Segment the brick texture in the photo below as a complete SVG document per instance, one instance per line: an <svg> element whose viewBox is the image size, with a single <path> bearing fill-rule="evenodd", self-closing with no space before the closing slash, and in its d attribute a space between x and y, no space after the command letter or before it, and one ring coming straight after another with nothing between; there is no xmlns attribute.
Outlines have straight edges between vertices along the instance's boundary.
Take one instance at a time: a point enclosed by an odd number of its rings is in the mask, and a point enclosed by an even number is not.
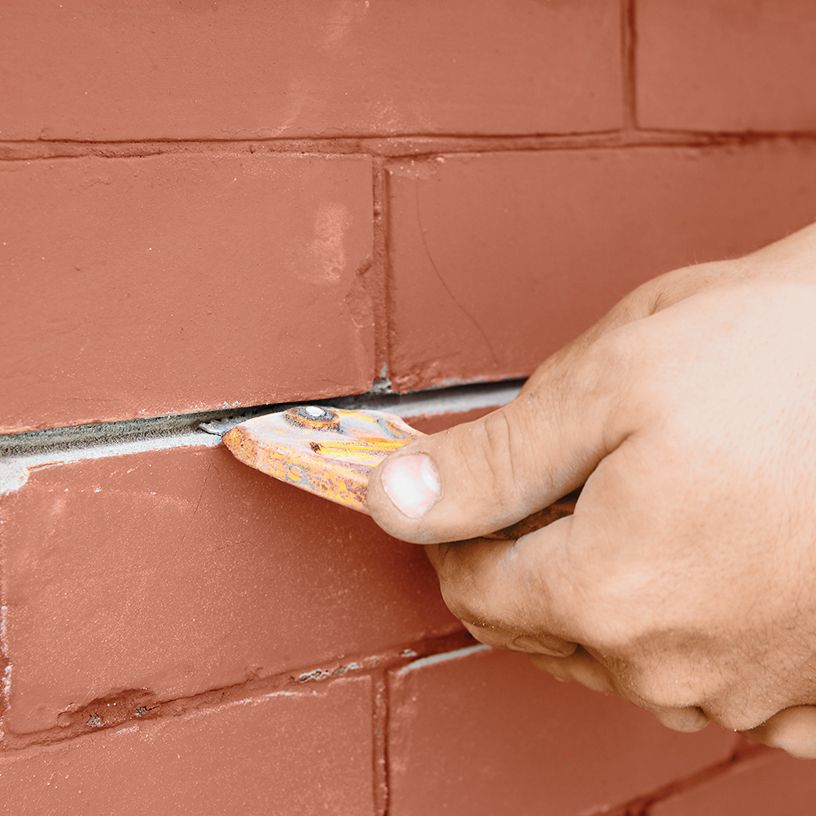
<svg viewBox="0 0 816 816"><path fill-rule="evenodd" d="M637 119L640 126L660 129L716 131L816 131L816 5L810 0L638 0L636 18Z"/></svg>
<svg viewBox="0 0 816 816"><path fill-rule="evenodd" d="M479 650L453 660L426 659L392 676L389 749L391 812L394 816L434 813L468 816L524 813L585 814L623 803L726 758L734 748L734 736L712 727L694 735L677 734L662 727L648 714L618 700L591 693L574 684L560 684L536 670L524 655Z"/></svg>
<svg viewBox="0 0 816 816"><path fill-rule="evenodd" d="M0 259L5 273L0 325L0 372L5 394L0 411L0 431L164 414L366 391L374 378L373 321L365 271L372 253L371 162L363 157L247 156L167 156L123 160L85 159L0 163Z"/></svg>
<svg viewBox="0 0 816 816"><path fill-rule="evenodd" d="M436 579L421 548L390 539L368 518L278 482L237 462L224 447L180 449L78 462L34 471L24 488L4 498L1 513L6 546L2 568L8 649L13 669L7 728L18 734L52 727L65 721L64 715L124 691L146 691L151 698L172 699L321 663L339 663L419 639L460 629L439 598Z"/></svg>
<svg viewBox="0 0 816 816"><path fill-rule="evenodd" d="M381 134L570 132L615 129L623 118L620 72L620 14L617 0L575 0L541 3L530 0L497 0L487 3L422 0L408 10L402 3L364 0L319 0L304 7L293 2L168 5L160 0L149 0L127 9L98 0L11 0L0 9L0 74L4 79L0 138L97 140L191 138L327 137Z"/></svg>
<svg viewBox="0 0 816 816"><path fill-rule="evenodd" d="M368 678L349 678L305 690L250 699L162 721L141 723L59 744L0 756L0 811L21 816L82 816L93 813L133 816L150 813L174 816L193 814L259 816L304 816L321 813L360 816L373 815L371 692Z"/></svg>
<svg viewBox="0 0 816 816"><path fill-rule="evenodd" d="M638 283L677 266L740 255L816 219L816 6L811 0L354 0L109 3L102 0L8 0L0 4L0 433L361 394L390 380L398 392L525 375ZM107 447L52 450L0 502L0 812L23 815L248 814L374 816L636 813L640 816L803 816L816 810L809 766L770 752L739 753L745 742L714 727L694 735L676 735L633 706L546 678L521 655L483 650L446 651L470 640L444 605L422 548L393 541L366 518L271 480L201 438L137 439L138 454L108 429ZM480 411L414 422L434 432ZM22 472L2 462L0 488Z"/></svg>
<svg viewBox="0 0 816 816"><path fill-rule="evenodd" d="M683 791L649 809L649 816L747 816L812 816L816 799L816 778L812 763L794 759L779 752L768 752L733 766L727 773L715 777L693 788Z"/></svg>
<svg viewBox="0 0 816 816"><path fill-rule="evenodd" d="M782 145L707 149L645 148L446 156L430 161L396 163L390 169L391 374L397 388L407 390L462 380L524 375L565 342L585 328L635 285L674 267L745 253L812 221L816 215L816 148Z"/></svg>

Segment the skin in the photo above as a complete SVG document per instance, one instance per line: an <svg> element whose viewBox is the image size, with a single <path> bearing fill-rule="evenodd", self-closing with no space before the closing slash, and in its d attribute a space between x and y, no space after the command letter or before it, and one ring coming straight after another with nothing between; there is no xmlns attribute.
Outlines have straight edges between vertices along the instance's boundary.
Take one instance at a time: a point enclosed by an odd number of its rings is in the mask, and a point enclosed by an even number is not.
<svg viewBox="0 0 816 816"><path fill-rule="evenodd" d="M426 545L447 605L480 642L530 653L537 665L557 677L621 696L650 711L671 729L696 730L713 721L800 756L816 757L816 651L816 224L746 257L675 270L634 290L595 326L542 364L515 401L482 419L412 442L377 468L369 485L368 508L375 520L393 536ZM574 514L513 542L479 539L544 507L584 483Z"/></svg>

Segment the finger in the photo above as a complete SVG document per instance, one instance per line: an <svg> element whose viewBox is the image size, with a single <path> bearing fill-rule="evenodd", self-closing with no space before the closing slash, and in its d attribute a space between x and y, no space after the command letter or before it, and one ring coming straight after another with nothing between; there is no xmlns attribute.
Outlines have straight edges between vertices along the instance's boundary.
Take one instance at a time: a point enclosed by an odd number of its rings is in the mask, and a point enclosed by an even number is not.
<svg viewBox="0 0 816 816"><path fill-rule="evenodd" d="M593 657L579 646L573 655L566 657L555 657L543 655L532 655L531 659L535 666L560 680L576 682L595 692L608 693L614 693L614 683L607 669Z"/></svg>
<svg viewBox="0 0 816 816"><path fill-rule="evenodd" d="M701 708L697 707L654 709L650 712L666 727L672 730L687 733L691 733L702 730L709 724L709 720Z"/></svg>
<svg viewBox="0 0 816 816"><path fill-rule="evenodd" d="M631 344L621 341L630 336L616 331L698 292L727 282L735 273L733 264L711 263L674 270L645 283L627 295L599 321L541 365L530 378L515 401L484 418L411 443L385 461L370 478L367 505L376 522L394 536L419 543L460 540L494 532L516 522L567 494L582 483L598 460L631 429L610 424L608 412L626 388L629 369L638 370L632 363Z"/></svg>
<svg viewBox="0 0 816 816"><path fill-rule="evenodd" d="M456 617L473 625L496 632L513 633L513 637L552 638L551 643L576 643L591 640L593 605L583 581L584 571L581 566L593 544L577 540L573 535L577 516L567 516L514 542L479 539L427 547L427 554L437 572L443 599Z"/></svg>
<svg viewBox="0 0 816 816"><path fill-rule="evenodd" d="M418 543L454 541L486 535L518 521L558 499L583 483L596 464L630 432L629 419L618 409L633 362L633 348L629 336L606 335L587 347L574 346L550 359L537 376L535 388L525 390L516 400L483 418L434 435L415 440L390 457L372 474L368 489L367 508L377 523L393 536Z"/></svg>
<svg viewBox="0 0 816 816"><path fill-rule="evenodd" d="M784 710L776 714L759 727L752 729L745 733L752 738L769 746L779 748L796 757L812 759L816 758L816 706L796 706Z"/></svg>
<svg viewBox="0 0 816 816"><path fill-rule="evenodd" d="M621 696L629 702L647 710L657 718L664 726L676 731L689 733L701 730L707 726L709 721L700 707L662 708L645 705L640 701L623 692L612 672L592 655L579 646L573 656L562 658L537 655L530 657L536 666L562 680L572 680L594 691Z"/></svg>
<svg viewBox="0 0 816 816"><path fill-rule="evenodd" d="M520 635L496 628L483 626L463 620L462 623L472 636L482 643L494 647L507 649L532 654L539 654L563 657L570 655L575 651L577 644L570 642L547 633L541 633L537 635Z"/></svg>
<svg viewBox="0 0 816 816"><path fill-rule="evenodd" d="M482 539L428 547L428 554L439 575L443 597L455 615L468 622L468 628L477 639L494 646L535 653L538 665L561 679L572 679L596 691L613 692L650 712L665 726L681 732L693 732L704 728L710 720L699 706L659 706L639 696L630 684L619 682L614 672L589 651L579 646L571 656L553 656L554 645L592 642L609 605L603 598L604 590L600 584L593 590L593 572L585 568L588 560L596 561L593 553L594 537L589 526L576 536L576 524L580 521L580 500L577 515L562 519L513 543Z"/></svg>
<svg viewBox="0 0 816 816"><path fill-rule="evenodd" d="M619 681L612 669L583 647L576 647L573 653L553 654L554 648L592 640L596 625L597 604L580 582L582 560L591 553L574 534L575 516L560 520L514 543L479 540L429 547L428 554L439 575L443 597L455 615L468 622L467 627L476 638L487 644L535 654L535 664L562 680L573 680L593 690L616 694L650 712L666 727L683 732L693 732L703 729L710 720L699 706L658 706L640 697L630 685Z"/></svg>

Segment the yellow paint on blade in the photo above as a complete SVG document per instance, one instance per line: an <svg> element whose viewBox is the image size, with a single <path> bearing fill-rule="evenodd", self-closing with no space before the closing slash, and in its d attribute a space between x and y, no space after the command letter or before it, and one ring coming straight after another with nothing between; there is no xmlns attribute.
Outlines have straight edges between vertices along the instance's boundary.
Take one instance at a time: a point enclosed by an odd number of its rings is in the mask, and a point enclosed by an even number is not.
<svg viewBox="0 0 816 816"><path fill-rule="evenodd" d="M384 412L325 408L316 406L300 406L285 411L254 418L236 426L224 436L223 442L239 460L271 476L348 507L364 512L369 473L388 455L421 434L410 427L398 417Z"/></svg>

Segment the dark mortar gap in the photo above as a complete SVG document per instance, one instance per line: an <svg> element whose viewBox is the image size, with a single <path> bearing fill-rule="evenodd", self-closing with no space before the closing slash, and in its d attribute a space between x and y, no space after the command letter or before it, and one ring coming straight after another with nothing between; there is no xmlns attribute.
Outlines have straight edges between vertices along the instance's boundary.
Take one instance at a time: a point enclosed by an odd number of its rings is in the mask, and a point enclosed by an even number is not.
<svg viewBox="0 0 816 816"><path fill-rule="evenodd" d="M152 439L188 433L207 433L219 436L235 424L251 417L300 405L329 405L341 408L354 408L362 406L387 410L416 403L418 415L422 413L422 401L429 398L442 399L469 395L476 398L481 394L486 396L502 388L521 385L524 379L509 379L491 383L470 384L403 394L383 393L379 389L360 395L305 401L280 403L111 422L58 427L0 436L0 457L44 453L54 450L62 451L95 445L118 443L140 439Z"/></svg>

